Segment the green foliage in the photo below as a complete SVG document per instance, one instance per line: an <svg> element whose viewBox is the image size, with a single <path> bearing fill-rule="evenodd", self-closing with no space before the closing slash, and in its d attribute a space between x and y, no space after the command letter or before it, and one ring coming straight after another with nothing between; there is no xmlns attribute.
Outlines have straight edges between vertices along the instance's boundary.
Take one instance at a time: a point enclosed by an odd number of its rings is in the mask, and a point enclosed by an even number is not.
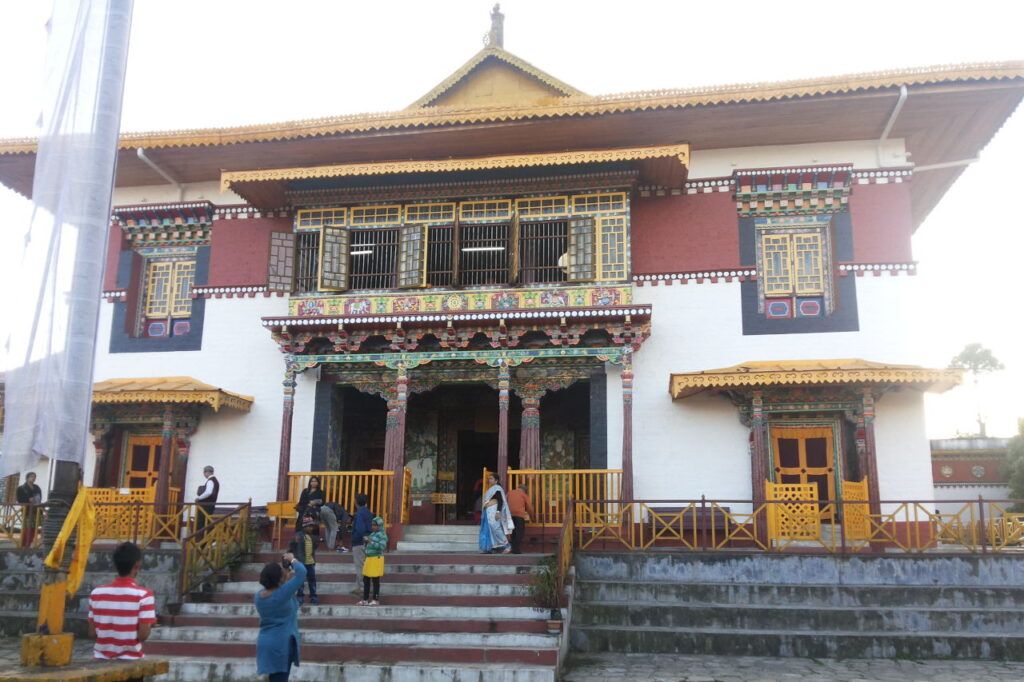
<svg viewBox="0 0 1024 682"><path fill-rule="evenodd" d="M1018 419L1018 433L1008 441L1007 460L1007 467L1009 471L1009 496L1013 499L1024 499L1024 419ZM1017 503L1010 509L1014 512L1024 512L1024 503Z"/></svg>
<svg viewBox="0 0 1024 682"><path fill-rule="evenodd" d="M553 556L546 556L538 562L536 571L532 574L529 585L530 595L536 610L549 612L551 619L561 619L560 610L563 589L558 573L557 557Z"/></svg>
<svg viewBox="0 0 1024 682"><path fill-rule="evenodd" d="M1004 365L992 353L990 349L986 348L979 343L971 343L966 345L962 351L951 359L949 368L964 369L976 376L983 373L1004 370Z"/></svg>

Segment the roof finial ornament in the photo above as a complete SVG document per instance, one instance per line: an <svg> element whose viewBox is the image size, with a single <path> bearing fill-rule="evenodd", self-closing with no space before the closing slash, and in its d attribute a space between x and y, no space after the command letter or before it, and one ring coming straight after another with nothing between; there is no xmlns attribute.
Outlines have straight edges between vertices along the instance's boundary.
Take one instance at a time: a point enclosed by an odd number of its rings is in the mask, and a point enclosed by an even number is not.
<svg viewBox="0 0 1024 682"><path fill-rule="evenodd" d="M500 4L496 3L493 8L491 14L491 26L490 31L484 36L484 45L488 47L496 47L503 48L503 26L504 16L500 10Z"/></svg>

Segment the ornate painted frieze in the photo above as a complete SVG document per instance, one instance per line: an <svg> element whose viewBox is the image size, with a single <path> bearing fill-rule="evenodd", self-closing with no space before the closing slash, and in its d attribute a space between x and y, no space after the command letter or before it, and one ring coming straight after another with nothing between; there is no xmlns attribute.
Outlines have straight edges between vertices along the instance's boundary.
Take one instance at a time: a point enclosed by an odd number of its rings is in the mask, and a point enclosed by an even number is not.
<svg viewBox="0 0 1024 682"><path fill-rule="evenodd" d="M332 316L358 317L392 314L441 313L451 314L493 311L514 311L556 309L596 308L632 305L632 288L626 284L610 286L586 287L571 286L530 289L497 289L448 291L421 293L413 291L321 297L293 297L289 302L289 316L298 318Z"/></svg>
<svg viewBox="0 0 1024 682"><path fill-rule="evenodd" d="M841 165L825 167L781 168L757 170L738 170L734 175L736 207L741 217L792 216L835 213L847 210L852 174L852 165Z"/></svg>
<svg viewBox="0 0 1024 682"><path fill-rule="evenodd" d="M113 219L121 228L133 247L156 246L195 246L209 244L214 208L212 203L204 201L172 204L129 206L116 208L113 212Z"/></svg>

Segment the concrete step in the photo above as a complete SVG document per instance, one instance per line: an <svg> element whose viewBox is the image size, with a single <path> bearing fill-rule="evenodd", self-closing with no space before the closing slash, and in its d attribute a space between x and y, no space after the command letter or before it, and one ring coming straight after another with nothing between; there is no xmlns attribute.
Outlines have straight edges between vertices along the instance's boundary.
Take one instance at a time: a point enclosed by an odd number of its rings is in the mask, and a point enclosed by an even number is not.
<svg viewBox="0 0 1024 682"><path fill-rule="evenodd" d="M425 573L420 573L409 571L400 571L389 572L385 564L385 577L392 583L405 583L412 584L421 583L502 584L527 584L532 576L526 573L484 574L469 573L459 574L448 574L440 571ZM317 584L331 582L354 582L356 573L350 565L339 569L325 564L326 570L322 570L318 564L316 572ZM236 582L258 582L259 571L241 571L232 576Z"/></svg>
<svg viewBox="0 0 1024 682"><path fill-rule="evenodd" d="M986 608L1024 607L1024 587L1006 587L1000 586L980 587L917 585L892 585L780 584L772 582L765 584L709 582L705 583L673 583L660 581L584 580L577 575L575 582L576 598L581 602L627 602L649 604L716 604L801 605L810 607L831 606L855 606L872 607L880 605L898 604L905 607Z"/></svg>
<svg viewBox="0 0 1024 682"><path fill-rule="evenodd" d="M513 665L466 663L373 664L347 661L343 663L311 663L304 655L302 665L291 670L290 682L555 682L555 669L550 666ZM222 682L251 682L262 678L257 673L255 661L252 657L199 660L189 657L169 656L170 672L159 679L168 682L193 682L198 679Z"/></svg>
<svg viewBox="0 0 1024 682"><path fill-rule="evenodd" d="M367 630L382 633L406 633L415 632L438 633L527 633L542 634L546 632L546 621L538 619L539 613L532 619L510 619L420 618L413 620L397 617L377 617L380 607L356 607L360 612L345 616L327 614L332 609L323 610L317 605L302 608L301 627L303 633L318 629L337 630ZM165 617L162 622L173 628L202 627L215 627L232 629L259 628L259 617L254 614L247 617L230 617L203 615L182 615Z"/></svg>
<svg viewBox="0 0 1024 682"><path fill-rule="evenodd" d="M761 630L779 629L794 632L831 630L853 632L936 632L1015 634L1024 632L1024 618L1019 609L990 609L908 608L827 607L701 604L673 605L604 601L600 603L576 603L573 613L575 626L648 627L686 628L697 626L710 629Z"/></svg>
<svg viewBox="0 0 1024 682"><path fill-rule="evenodd" d="M386 553L386 560L389 565L401 564L406 565L472 565L505 566L509 565L534 566L543 556L550 556L550 552L546 554L483 554L478 551L471 553L430 553L397 551ZM340 553L323 550L318 552L316 556L318 564L352 564L352 553ZM249 560L249 563L265 564L280 561L282 552L260 552Z"/></svg>
<svg viewBox="0 0 1024 682"><path fill-rule="evenodd" d="M407 525L403 527L403 538L412 536L421 537L463 537L475 539L478 537L480 530L480 525L465 525L461 524L455 525L428 525L418 524L416 525Z"/></svg>
<svg viewBox="0 0 1024 682"><path fill-rule="evenodd" d="M439 576L491 576L497 578L501 576L528 575L534 571L537 559L533 558L530 565L512 564L419 563L404 563L398 554L386 554L386 570L389 575L409 574ZM318 555L317 560L317 576L336 574L352 576L354 569L351 562L326 562ZM236 575L241 575L249 573L258 575L264 565L263 563L246 563L239 566Z"/></svg>
<svg viewBox="0 0 1024 682"><path fill-rule="evenodd" d="M403 552L424 552L454 554L462 553L466 554L475 553L480 554L478 541L474 539L468 540L415 540L402 538L396 545L397 550Z"/></svg>
<svg viewBox="0 0 1024 682"><path fill-rule="evenodd" d="M977 635L937 631L916 633L819 631L813 632L791 632L774 629L756 630L662 627L584 626L574 624L570 631L571 647L580 652L706 654L737 656L771 656L821 658L897 658L920 659L955 658L1024 660L1024 635Z"/></svg>
<svg viewBox="0 0 1024 682"><path fill-rule="evenodd" d="M542 634L523 632L383 632L366 629L328 629L304 628L300 626L303 648L310 645L355 646L489 648L513 648L523 650L544 650L557 648L557 638ZM201 627L158 627L148 641L179 642L256 644L259 628L243 628L231 629L221 626Z"/></svg>
<svg viewBox="0 0 1024 682"><path fill-rule="evenodd" d="M527 607L531 605L531 599L527 596L455 596L443 594L389 594L382 582L383 602L390 606L455 606L469 608L494 607ZM362 587L357 592L353 583L353 590L345 591L343 587L339 593L319 593L319 606L352 605L362 597ZM248 591L216 592L206 595L209 603L228 604L252 604L256 590Z"/></svg>
<svg viewBox="0 0 1024 682"><path fill-rule="evenodd" d="M393 580L386 573L381 580L381 593L387 595L431 595L452 597L457 596L528 596L528 587L524 584L472 584L462 583L400 582ZM351 584L346 581L318 581L317 592L322 595L333 594L348 594L354 587L354 579ZM248 582L230 582L221 584L216 588L223 593L242 593L252 595L261 588L257 581Z"/></svg>
<svg viewBox="0 0 1024 682"><path fill-rule="evenodd" d="M307 622L305 616L339 618L370 617L377 619L390 618L412 621L423 619L461 619L469 621L524 620L537 620L543 615L531 607L478 607L470 610L460 606L403 606L381 605L369 611L364 607L352 604L330 605L322 604L303 606L303 623ZM251 601L247 603L230 604L220 603L187 603L181 605L181 614L185 616L206 616L223 618L246 617L257 617L256 607Z"/></svg>

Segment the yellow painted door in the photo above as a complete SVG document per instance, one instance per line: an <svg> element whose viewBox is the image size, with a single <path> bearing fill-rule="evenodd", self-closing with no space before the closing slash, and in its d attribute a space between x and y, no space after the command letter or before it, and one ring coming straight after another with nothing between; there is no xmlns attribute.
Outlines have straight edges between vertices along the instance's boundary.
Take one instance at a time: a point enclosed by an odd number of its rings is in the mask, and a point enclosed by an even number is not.
<svg viewBox="0 0 1024 682"><path fill-rule="evenodd" d="M817 488L819 500L824 503L833 499L835 487L835 463L833 443L834 435L830 426L810 427L782 426L771 426L770 430L773 448L775 483L784 483L814 484Z"/></svg>
<svg viewBox="0 0 1024 682"><path fill-rule="evenodd" d="M159 475L161 436L149 436L129 435L126 444L126 460L123 486L127 488L147 488L154 486Z"/></svg>

